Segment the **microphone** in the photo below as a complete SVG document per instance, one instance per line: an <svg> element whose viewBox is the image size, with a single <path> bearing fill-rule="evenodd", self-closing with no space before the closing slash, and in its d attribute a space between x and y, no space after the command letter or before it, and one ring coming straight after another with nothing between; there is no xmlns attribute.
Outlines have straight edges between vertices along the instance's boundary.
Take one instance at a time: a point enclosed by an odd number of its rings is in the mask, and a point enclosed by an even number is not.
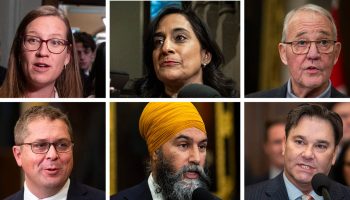
<svg viewBox="0 0 350 200"><path fill-rule="evenodd" d="M328 191L330 187L331 183L331 182L327 176L321 173L317 173L319 174L314 175L311 181L312 186L315 192L319 195L323 196L324 198L324 200L331 200L331 199L330 195Z"/></svg>
<svg viewBox="0 0 350 200"><path fill-rule="evenodd" d="M199 187L200 188L197 188L193 191L192 196L192 200L216 200L219 199L213 196L215 195L213 195L207 190L203 188Z"/></svg>
<svg viewBox="0 0 350 200"><path fill-rule="evenodd" d="M182 98L214 98L221 97L220 93L214 89L206 85L200 84L189 84L187 85L186 85L182 88L180 90L177 96L177 97Z"/></svg>

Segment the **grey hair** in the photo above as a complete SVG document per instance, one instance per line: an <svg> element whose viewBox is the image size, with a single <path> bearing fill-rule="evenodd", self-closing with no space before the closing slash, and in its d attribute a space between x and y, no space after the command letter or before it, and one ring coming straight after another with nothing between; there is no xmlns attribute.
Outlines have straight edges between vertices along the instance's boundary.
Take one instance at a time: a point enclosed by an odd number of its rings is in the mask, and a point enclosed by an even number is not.
<svg viewBox="0 0 350 200"><path fill-rule="evenodd" d="M290 21L294 16L297 12L302 11L309 11L314 12L323 16L327 17L330 21L332 25L332 31L334 36L335 36L334 40L337 40L337 29L333 18L329 11L317 5L311 4L307 4L301 7L297 8L296 8L290 11L286 16L284 20L282 36L282 38L281 42L286 42L286 35L288 26Z"/></svg>

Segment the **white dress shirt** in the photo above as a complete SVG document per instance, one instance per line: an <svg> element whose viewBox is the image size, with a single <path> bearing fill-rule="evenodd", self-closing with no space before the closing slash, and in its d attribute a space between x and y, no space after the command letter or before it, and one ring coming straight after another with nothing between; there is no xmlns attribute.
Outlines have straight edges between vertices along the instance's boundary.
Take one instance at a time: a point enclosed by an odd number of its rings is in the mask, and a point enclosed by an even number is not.
<svg viewBox="0 0 350 200"><path fill-rule="evenodd" d="M68 191L70 183L70 179L68 179L63 187L59 192L52 196L45 198L41 199L35 196L29 189L26 183L25 181L24 183L24 199L27 200L66 200L67 198Z"/></svg>
<svg viewBox="0 0 350 200"><path fill-rule="evenodd" d="M148 185L150 189L152 197L153 200L164 200L163 195L162 197L162 193L158 192L157 193L157 188L160 189L160 187L155 181L153 178L152 173L151 173L148 179Z"/></svg>

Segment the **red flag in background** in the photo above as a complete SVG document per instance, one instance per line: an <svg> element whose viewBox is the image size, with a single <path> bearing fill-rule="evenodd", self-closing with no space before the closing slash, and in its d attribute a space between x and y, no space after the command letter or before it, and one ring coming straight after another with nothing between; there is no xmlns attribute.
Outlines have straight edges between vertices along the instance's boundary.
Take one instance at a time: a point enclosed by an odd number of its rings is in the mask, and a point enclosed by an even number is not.
<svg viewBox="0 0 350 200"><path fill-rule="evenodd" d="M331 77L332 84L336 89L345 94L346 92L346 88L344 80L343 59L343 55L342 51L341 51L337 62L334 67L332 72ZM339 11L338 13L339 5L339 0L332 0L332 4L331 13L335 21L336 26L338 30L337 29L338 36L337 41L341 42L340 27L341 29L339 22Z"/></svg>

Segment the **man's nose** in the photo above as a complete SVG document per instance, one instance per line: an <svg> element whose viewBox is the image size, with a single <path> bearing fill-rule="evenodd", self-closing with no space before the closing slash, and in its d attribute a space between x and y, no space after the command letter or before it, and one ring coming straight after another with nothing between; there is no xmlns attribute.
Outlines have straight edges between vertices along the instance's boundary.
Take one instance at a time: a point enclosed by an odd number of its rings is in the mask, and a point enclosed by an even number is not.
<svg viewBox="0 0 350 200"><path fill-rule="evenodd" d="M48 152L46 154L46 158L49 159L54 160L58 158L58 154L54 146L54 145L51 144L49 147Z"/></svg>
<svg viewBox="0 0 350 200"><path fill-rule="evenodd" d="M310 143L310 145L307 145L303 151L302 156L306 159L313 159L314 157L314 152L313 147Z"/></svg>
<svg viewBox="0 0 350 200"><path fill-rule="evenodd" d="M197 166L200 162L200 152L198 148L199 147L194 146L190 151L190 155L189 160L190 163L197 164Z"/></svg>
<svg viewBox="0 0 350 200"><path fill-rule="evenodd" d="M320 53L317 47L316 42L311 42L308 53L307 52L307 57L310 59L319 59L320 57Z"/></svg>

